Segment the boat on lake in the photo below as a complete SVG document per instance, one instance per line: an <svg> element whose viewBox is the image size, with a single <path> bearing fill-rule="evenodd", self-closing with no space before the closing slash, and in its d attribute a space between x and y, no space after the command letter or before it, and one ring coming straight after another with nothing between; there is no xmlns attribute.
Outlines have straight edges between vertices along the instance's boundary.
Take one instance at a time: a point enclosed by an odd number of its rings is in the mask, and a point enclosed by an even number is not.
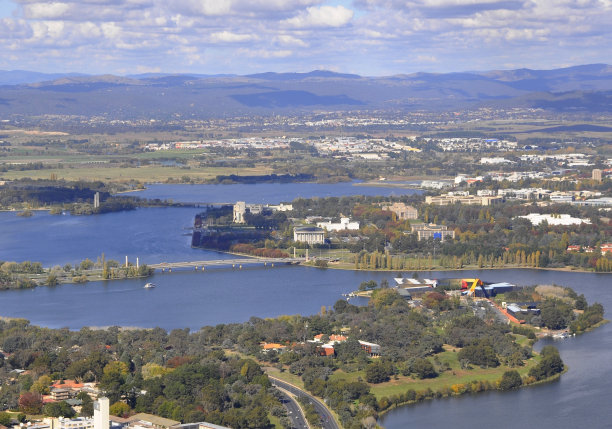
<svg viewBox="0 0 612 429"><path fill-rule="evenodd" d="M146 283L144 287L145 288L154 288L157 286L153 283Z"/></svg>

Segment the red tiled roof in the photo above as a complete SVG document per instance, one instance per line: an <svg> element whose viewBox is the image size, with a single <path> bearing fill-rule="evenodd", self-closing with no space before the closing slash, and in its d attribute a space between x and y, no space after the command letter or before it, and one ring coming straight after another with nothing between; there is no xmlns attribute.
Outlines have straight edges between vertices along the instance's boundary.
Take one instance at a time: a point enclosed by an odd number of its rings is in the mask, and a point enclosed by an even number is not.
<svg viewBox="0 0 612 429"><path fill-rule="evenodd" d="M75 389L80 389L84 387L84 384L76 382L75 380L63 380L55 383L50 387L54 388Z"/></svg>

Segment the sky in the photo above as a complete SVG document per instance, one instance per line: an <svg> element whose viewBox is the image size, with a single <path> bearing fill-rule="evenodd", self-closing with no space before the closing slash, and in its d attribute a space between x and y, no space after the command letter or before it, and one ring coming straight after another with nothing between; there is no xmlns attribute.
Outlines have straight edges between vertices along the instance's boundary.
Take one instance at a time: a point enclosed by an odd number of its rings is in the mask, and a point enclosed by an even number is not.
<svg viewBox="0 0 612 429"><path fill-rule="evenodd" d="M129 75L143 73L247 74L267 71L286 72L304 72L320 69L371 76L380 76L418 72L447 72L525 68L548 69L583 64L601 63L612 64L612 0L332 0L0 0L0 70L27 70L43 72Z"/></svg>

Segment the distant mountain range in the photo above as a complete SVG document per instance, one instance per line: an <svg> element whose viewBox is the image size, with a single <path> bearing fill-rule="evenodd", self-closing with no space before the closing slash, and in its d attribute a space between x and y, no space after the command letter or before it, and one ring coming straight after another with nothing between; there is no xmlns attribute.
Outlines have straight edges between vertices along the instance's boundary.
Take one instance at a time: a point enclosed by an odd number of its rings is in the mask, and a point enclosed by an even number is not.
<svg viewBox="0 0 612 429"><path fill-rule="evenodd" d="M306 73L263 73L248 75L147 74L121 76L108 75L92 76L74 73L68 74L48 74L24 71L0 71L0 115L22 114L27 115L55 114L62 115L103 115L120 118L161 118L179 115L189 118L202 118L228 115L281 113L340 110L367 110L374 109L411 111L420 109L447 110L470 106L515 107L535 107L558 111L612 112L612 65L594 64L550 70L534 70L526 69L452 73L420 73L380 77L370 77L319 70Z"/></svg>

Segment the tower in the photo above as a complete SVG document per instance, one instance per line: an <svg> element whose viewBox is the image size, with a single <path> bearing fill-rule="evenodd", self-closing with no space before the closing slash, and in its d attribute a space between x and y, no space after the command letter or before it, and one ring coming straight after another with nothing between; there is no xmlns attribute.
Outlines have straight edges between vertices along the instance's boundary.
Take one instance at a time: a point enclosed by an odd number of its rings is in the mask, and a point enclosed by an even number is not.
<svg viewBox="0 0 612 429"><path fill-rule="evenodd" d="M594 180L598 182L601 182L602 180L602 170L600 169L593 169L592 172L592 180Z"/></svg>
<svg viewBox="0 0 612 429"><path fill-rule="evenodd" d="M94 411L94 429L109 429L109 399L105 397L101 397L93 403Z"/></svg>

